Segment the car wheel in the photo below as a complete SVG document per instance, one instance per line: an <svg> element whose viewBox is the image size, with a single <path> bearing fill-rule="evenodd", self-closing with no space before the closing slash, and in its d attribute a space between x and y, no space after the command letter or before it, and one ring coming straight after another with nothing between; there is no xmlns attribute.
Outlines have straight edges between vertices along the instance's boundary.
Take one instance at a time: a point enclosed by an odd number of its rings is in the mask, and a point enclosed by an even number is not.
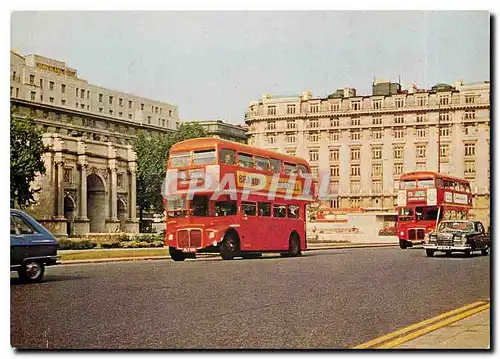
<svg viewBox="0 0 500 359"><path fill-rule="evenodd" d="M222 259L225 260L231 260L235 257L240 255L239 242L239 240L237 236L233 233L227 233L224 238L220 246L220 254Z"/></svg>
<svg viewBox="0 0 500 359"><path fill-rule="evenodd" d="M426 249L426 255L429 257L433 257L435 251L431 249Z"/></svg>
<svg viewBox="0 0 500 359"><path fill-rule="evenodd" d="M45 268L44 264L40 262L35 261L31 261L26 263L22 265L18 272L20 279L24 282L28 282L32 283L39 282L43 279Z"/></svg>
<svg viewBox="0 0 500 359"><path fill-rule="evenodd" d="M181 251L173 247L170 247L169 245L169 254L173 261L184 261L186 258L186 254Z"/></svg>
<svg viewBox="0 0 500 359"><path fill-rule="evenodd" d="M451 256L452 251L451 253L451 251L446 251L445 254L445 256Z"/></svg>
<svg viewBox="0 0 500 359"><path fill-rule="evenodd" d="M487 256L489 251L489 250L488 246L485 246L482 250L481 248L481 253L483 256Z"/></svg>
<svg viewBox="0 0 500 359"><path fill-rule="evenodd" d="M399 244L401 249L405 249L407 248L407 244L406 241L402 240L399 240Z"/></svg>

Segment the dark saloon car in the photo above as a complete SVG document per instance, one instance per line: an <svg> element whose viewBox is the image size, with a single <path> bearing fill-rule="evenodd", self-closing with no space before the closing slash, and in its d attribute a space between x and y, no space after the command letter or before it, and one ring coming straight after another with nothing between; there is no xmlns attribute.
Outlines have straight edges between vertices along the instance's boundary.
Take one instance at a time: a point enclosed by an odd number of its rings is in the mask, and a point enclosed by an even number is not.
<svg viewBox="0 0 500 359"><path fill-rule="evenodd" d="M11 227L11 233L10 237L11 245L11 260L10 258L11 271L17 271L21 280L28 282L40 282L44 276L45 266L57 265L57 255L58 243L55 237L46 229L29 215L24 212L19 210L11 209L10 213Z"/></svg>
<svg viewBox="0 0 500 359"><path fill-rule="evenodd" d="M444 220L439 223L437 231L430 233L428 239L423 246L425 248L427 256L432 257L436 251L444 252L448 255L452 252L463 252L466 256L470 256L475 251L481 251L482 255L487 255L490 247L490 235L486 232L482 222L475 220Z"/></svg>

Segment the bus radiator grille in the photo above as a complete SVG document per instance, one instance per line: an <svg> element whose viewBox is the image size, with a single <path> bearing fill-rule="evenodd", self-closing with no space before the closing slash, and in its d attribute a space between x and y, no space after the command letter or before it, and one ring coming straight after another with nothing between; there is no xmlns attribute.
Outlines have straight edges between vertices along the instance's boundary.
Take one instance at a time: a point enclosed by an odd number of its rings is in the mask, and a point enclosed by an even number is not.
<svg viewBox="0 0 500 359"><path fill-rule="evenodd" d="M190 233L190 247L192 247L196 248L201 247L202 238L202 234L201 230L191 230Z"/></svg>
<svg viewBox="0 0 500 359"><path fill-rule="evenodd" d="M181 230L177 232L177 247L180 248L188 248L189 246L189 234L187 230Z"/></svg>

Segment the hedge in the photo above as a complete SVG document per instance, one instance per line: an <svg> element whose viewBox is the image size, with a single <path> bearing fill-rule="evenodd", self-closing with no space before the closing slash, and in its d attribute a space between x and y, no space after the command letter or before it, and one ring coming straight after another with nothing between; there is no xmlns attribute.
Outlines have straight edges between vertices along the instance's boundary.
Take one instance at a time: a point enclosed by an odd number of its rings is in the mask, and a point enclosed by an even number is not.
<svg viewBox="0 0 500 359"><path fill-rule="evenodd" d="M63 239L59 240L59 249L64 250L90 249L97 248L159 248L164 246L164 236L152 234L130 234L122 233L124 234L106 236L105 234L97 236L84 236L80 238L72 239Z"/></svg>

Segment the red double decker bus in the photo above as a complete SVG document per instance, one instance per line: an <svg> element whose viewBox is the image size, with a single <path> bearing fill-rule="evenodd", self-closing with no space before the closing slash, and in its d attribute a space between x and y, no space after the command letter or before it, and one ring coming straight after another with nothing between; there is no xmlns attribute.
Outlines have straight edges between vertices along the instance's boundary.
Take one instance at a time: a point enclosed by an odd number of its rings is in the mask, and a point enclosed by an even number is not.
<svg viewBox="0 0 500 359"><path fill-rule="evenodd" d="M426 234L434 229L438 221L445 219L466 219L472 206L472 193L468 180L428 171L404 173L400 178L400 185L398 193L398 212L397 229L400 247L404 249L415 244L420 244L424 242Z"/></svg>
<svg viewBox="0 0 500 359"><path fill-rule="evenodd" d="M184 141L173 145L170 151L167 169L165 204L166 210L166 243L169 247L171 258L175 261L181 261L197 252L218 251L223 259L230 259L240 256L245 257L266 252L280 252L284 255L297 256L307 249L305 224L306 214L306 204L312 202L313 189L311 185L312 179L308 163L303 159L234 142L213 138L199 138Z"/></svg>

